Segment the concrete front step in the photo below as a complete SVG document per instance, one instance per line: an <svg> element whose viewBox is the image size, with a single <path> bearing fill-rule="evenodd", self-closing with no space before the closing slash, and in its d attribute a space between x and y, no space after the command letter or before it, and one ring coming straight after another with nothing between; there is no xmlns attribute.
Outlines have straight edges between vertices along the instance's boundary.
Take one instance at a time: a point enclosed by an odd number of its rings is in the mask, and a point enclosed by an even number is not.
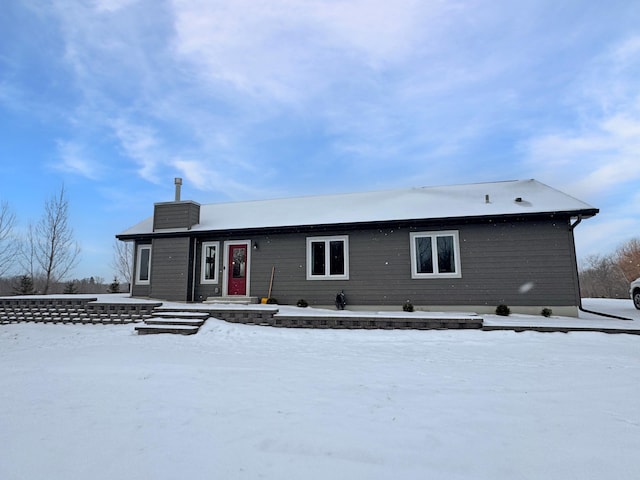
<svg viewBox="0 0 640 480"><path fill-rule="evenodd" d="M138 335L153 334L160 334L165 333L187 335L191 335L196 334L199 330L200 326L178 325L156 325L144 324L146 325L136 326L135 329Z"/></svg>
<svg viewBox="0 0 640 480"><path fill-rule="evenodd" d="M260 303L260 298L251 296L223 296L219 297L209 297L201 303L208 304L237 304L241 305L258 304Z"/></svg>
<svg viewBox="0 0 640 480"><path fill-rule="evenodd" d="M153 311L153 318L174 318L196 320L205 320L211 315L207 312L195 311L180 311L168 309L158 309Z"/></svg>
<svg viewBox="0 0 640 480"><path fill-rule="evenodd" d="M144 320L145 325L136 326L135 329L139 335L150 334L170 333L174 334L191 335L197 333L199 329L205 322L209 318L210 314L206 312L194 311L183 311L172 309L157 310L153 311L152 316Z"/></svg>
<svg viewBox="0 0 640 480"><path fill-rule="evenodd" d="M145 324L150 325L176 325L195 326L199 327L202 326L208 317L204 318L185 318L162 316L155 316L154 316L145 320Z"/></svg>

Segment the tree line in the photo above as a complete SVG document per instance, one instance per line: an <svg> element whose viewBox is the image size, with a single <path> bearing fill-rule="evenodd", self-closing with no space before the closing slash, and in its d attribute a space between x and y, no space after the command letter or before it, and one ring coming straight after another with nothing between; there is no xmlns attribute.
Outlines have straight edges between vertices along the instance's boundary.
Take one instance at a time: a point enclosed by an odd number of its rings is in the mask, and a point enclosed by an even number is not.
<svg viewBox="0 0 640 480"><path fill-rule="evenodd" d="M82 279L68 280L71 272L78 264L80 257L80 246L74 238L73 230L69 222L69 203L63 185L59 192L45 200L43 212L37 221L29 224L22 234L18 233L16 216L7 201L0 202L0 294L99 293L109 291L116 292L126 286L127 292L131 279L131 266L132 250L131 245L116 241L114 245L114 256L112 267L116 273L112 282L107 286L99 276Z"/></svg>
<svg viewBox="0 0 640 480"><path fill-rule="evenodd" d="M640 277L640 238L633 238L620 245L615 251L605 255L593 255L586 258L579 272L580 290L582 298L629 298L629 286L630 282Z"/></svg>

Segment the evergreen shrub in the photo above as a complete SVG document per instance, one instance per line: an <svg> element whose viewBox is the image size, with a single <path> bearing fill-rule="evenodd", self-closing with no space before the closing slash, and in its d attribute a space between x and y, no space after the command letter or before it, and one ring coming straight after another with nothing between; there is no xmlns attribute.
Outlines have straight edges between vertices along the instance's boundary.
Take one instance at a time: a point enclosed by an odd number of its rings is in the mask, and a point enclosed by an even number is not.
<svg viewBox="0 0 640 480"><path fill-rule="evenodd" d="M408 300L402 306L403 311L408 312L412 312L414 311L414 307L412 303Z"/></svg>

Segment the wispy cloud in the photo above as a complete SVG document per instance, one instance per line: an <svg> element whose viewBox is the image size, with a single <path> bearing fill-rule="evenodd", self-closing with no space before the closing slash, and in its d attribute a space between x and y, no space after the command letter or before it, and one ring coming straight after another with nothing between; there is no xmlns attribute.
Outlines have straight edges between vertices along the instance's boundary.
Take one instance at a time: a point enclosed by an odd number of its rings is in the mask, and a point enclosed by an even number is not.
<svg viewBox="0 0 640 480"><path fill-rule="evenodd" d="M638 151L633 135L637 126L638 101L629 87L640 47L638 37L629 37L597 58L577 57L563 69L542 69L561 49L576 52L592 24L574 24L569 36L563 22L549 24L547 6L533 1L497 9L480 0L444 2L361 0L282 0L273 2L198 0L173 0L158 6L145 0L96 0L75 5L54 1L64 45L65 59L84 98L73 113L79 131L85 124L114 138L120 154L135 164L141 177L154 184L190 165L211 173L193 180L203 190L219 191L216 176L243 179L228 192L266 188L265 179L289 175L291 162L307 162L309 172L330 171L337 165L344 171L373 183L377 177L425 178L433 184L461 170L485 179L492 174L476 167L488 158L509 158L512 163L495 171L518 171L516 155L524 153L533 176L561 174L562 185L571 181L578 194L600 179L602 188L616 183ZM548 103L562 98L572 123L540 125ZM587 61L571 84L562 85L569 71ZM512 146L531 129L541 132L519 143L524 151ZM314 139L298 152L291 146L308 138ZM578 160L585 174L574 176ZM82 143L81 133L72 141ZM506 145L512 150L496 151Z"/></svg>
<svg viewBox="0 0 640 480"><path fill-rule="evenodd" d="M640 180L640 171L636 166L640 157L640 94L637 88L637 79L640 72L640 37L633 37L613 47L605 54L597 58L572 87L578 92L572 99L575 114L581 121L567 130L550 133L532 138L527 144L528 160L531 169L540 172L547 178L557 177L578 195L595 198L617 190L619 186Z"/></svg>
<svg viewBox="0 0 640 480"><path fill-rule="evenodd" d="M95 7L98 12L114 12L122 9L137 2L139 0L94 0L93 3Z"/></svg>
<svg viewBox="0 0 640 480"><path fill-rule="evenodd" d="M59 141L57 145L58 151L59 162L54 164L54 168L69 173L82 176L92 180L100 179L103 168L95 160L91 158L91 153L86 151L84 147L77 143L69 141Z"/></svg>
<svg viewBox="0 0 640 480"><path fill-rule="evenodd" d="M227 87L258 99L298 103L321 93L336 83L344 84L348 79L344 75L355 68L376 70L387 65L401 62L412 53L415 40L425 32L425 14L441 8L438 3L427 6L415 0L400 0L392 4L379 0L339 2L290 0L263 3L244 0L231 2L196 0L175 0L172 4L176 20L174 44L175 53L196 68L202 77L222 88Z"/></svg>
<svg viewBox="0 0 640 480"><path fill-rule="evenodd" d="M524 149L527 167L532 175L554 184L601 209L600 214L579 227L576 243L579 256L610 253L621 243L637 235L640 230L640 211L638 205L638 186L640 182L638 163L640 156L640 94L637 81L640 76L640 36L632 35L611 45L593 58L567 88L566 114L575 121L563 123L560 127L548 129L546 133L534 136L527 141Z"/></svg>
<svg viewBox="0 0 640 480"><path fill-rule="evenodd" d="M255 189L251 187L242 181L242 177L238 178L229 175L229 171L222 169L217 170L215 166L206 161L190 160L178 158L170 162L180 175L186 179L189 184L200 190L222 193L224 196L232 198L245 197L248 195L252 197L256 196Z"/></svg>
<svg viewBox="0 0 640 480"><path fill-rule="evenodd" d="M124 154L136 162L138 166L138 172L142 178L154 183L159 181L157 170L167 159L156 133L153 128L134 124L125 119L121 118L112 122L112 127L122 149Z"/></svg>

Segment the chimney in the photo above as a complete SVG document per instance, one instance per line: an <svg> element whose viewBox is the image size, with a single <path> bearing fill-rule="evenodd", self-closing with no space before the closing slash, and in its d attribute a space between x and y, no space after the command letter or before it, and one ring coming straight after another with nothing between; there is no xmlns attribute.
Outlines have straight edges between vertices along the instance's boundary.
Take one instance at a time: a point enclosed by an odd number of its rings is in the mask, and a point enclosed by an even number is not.
<svg viewBox="0 0 640 480"><path fill-rule="evenodd" d="M175 187L175 202L180 202L181 192L182 178L177 177L174 179Z"/></svg>
<svg viewBox="0 0 640 480"><path fill-rule="evenodd" d="M189 230L193 226L200 223L200 205L190 200L181 201L181 192L182 178L176 177L174 181L175 185L175 201L162 202L154 204L153 231L172 229L184 229Z"/></svg>

